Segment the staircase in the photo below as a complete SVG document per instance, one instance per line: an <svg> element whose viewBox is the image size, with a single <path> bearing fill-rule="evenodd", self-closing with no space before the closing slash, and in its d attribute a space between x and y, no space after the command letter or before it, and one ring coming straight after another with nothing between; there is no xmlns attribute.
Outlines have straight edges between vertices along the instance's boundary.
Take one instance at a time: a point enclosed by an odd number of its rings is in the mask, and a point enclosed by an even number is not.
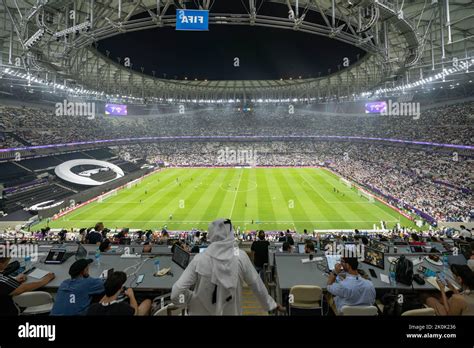
<svg viewBox="0 0 474 348"><path fill-rule="evenodd" d="M242 314L245 316L266 316L269 314L261 306L258 300L251 289L251 288L245 285L242 290Z"/></svg>

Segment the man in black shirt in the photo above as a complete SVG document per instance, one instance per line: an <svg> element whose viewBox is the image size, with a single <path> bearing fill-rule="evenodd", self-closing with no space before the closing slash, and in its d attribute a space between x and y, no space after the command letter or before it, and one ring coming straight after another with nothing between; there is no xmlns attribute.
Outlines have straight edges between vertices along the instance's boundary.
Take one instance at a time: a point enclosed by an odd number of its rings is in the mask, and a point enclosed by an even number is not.
<svg viewBox="0 0 474 348"><path fill-rule="evenodd" d="M33 291L44 286L51 281L55 277L53 273L49 273L39 280L35 282L25 283L27 278L23 273L14 278L9 276L5 276L3 273L10 261L10 257L0 257L0 316L18 316L18 310L13 301L12 297L19 295L25 292Z"/></svg>
<svg viewBox="0 0 474 348"><path fill-rule="evenodd" d="M102 222L100 222L96 224L94 230L91 231L87 234L86 239L88 244L97 244L101 242L102 242L103 237L102 235L102 231L104 228L104 226Z"/></svg>
<svg viewBox="0 0 474 348"><path fill-rule="evenodd" d="M268 262L268 248L270 243L265 240L265 233L262 229L258 233L258 240L253 242L251 246L252 258L256 269L263 281L264 272L263 265Z"/></svg>
<svg viewBox="0 0 474 348"><path fill-rule="evenodd" d="M99 303L92 304L89 308L87 315L96 316L145 316L150 314L152 302L148 299L144 300L139 306L135 298L134 293L132 288L125 289L123 285L125 284L127 277L125 273L118 271L111 274L104 283L105 295ZM129 303L125 301L119 301L119 295L123 294L129 299Z"/></svg>

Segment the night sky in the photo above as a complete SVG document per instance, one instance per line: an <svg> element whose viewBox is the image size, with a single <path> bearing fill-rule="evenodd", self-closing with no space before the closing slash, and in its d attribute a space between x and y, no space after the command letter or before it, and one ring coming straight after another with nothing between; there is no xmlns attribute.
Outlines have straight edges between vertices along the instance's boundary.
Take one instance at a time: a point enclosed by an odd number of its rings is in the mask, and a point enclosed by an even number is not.
<svg viewBox="0 0 474 348"><path fill-rule="evenodd" d="M337 71L337 65L342 63L343 58L348 57L353 64L358 53L362 57L364 52L352 46L333 39L297 31L256 26L228 25L210 25L208 32L177 31L171 27L151 29L122 34L100 41L98 48L101 52L109 51L112 59L129 57L133 65L132 69L140 71L142 66L145 73L151 75L154 70L157 77L175 79L223 80L290 79L315 77L327 75L330 68L332 72ZM217 1L210 11L215 13L232 12L244 12L241 1L228 0ZM283 14L287 17L288 7L278 4L264 3L258 12L267 15ZM318 14L309 12L305 18L322 23ZM234 57L240 58L240 67L234 67ZM175 14L175 7L167 13Z"/></svg>

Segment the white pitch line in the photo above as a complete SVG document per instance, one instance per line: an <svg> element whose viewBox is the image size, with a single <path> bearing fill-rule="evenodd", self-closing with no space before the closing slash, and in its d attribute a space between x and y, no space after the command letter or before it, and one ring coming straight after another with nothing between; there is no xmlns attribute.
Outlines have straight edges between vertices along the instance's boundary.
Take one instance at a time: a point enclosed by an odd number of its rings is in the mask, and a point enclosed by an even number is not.
<svg viewBox="0 0 474 348"><path fill-rule="evenodd" d="M235 207L236 199L239 192L240 183L241 181L243 172L241 171L238 184L235 195L233 203L229 217L230 219L232 218L232 214Z"/></svg>
<svg viewBox="0 0 474 348"><path fill-rule="evenodd" d="M304 223L319 222L317 223L326 222L330 223L333 222L357 222L364 223L375 222L379 223L381 220L310 220L300 221L292 220L290 221L259 221L259 224L270 224L274 223L278 224ZM200 223L208 223L212 222L211 220L203 221L191 221L187 220L182 222L177 221L163 220L118 220L115 219L111 220L102 220L100 221L121 222L166 222L170 224L185 224L187 223L191 224ZM70 219L71 222L97 222L97 220L82 220ZM233 223L247 223L248 225L249 220L240 220L236 221L233 221ZM398 222L398 220L384 220L387 222Z"/></svg>

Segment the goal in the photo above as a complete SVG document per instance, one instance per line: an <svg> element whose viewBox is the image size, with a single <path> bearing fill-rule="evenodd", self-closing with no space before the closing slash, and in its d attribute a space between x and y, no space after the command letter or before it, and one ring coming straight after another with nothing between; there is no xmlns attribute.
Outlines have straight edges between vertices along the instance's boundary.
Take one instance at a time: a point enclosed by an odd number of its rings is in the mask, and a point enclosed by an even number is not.
<svg viewBox="0 0 474 348"><path fill-rule="evenodd" d="M358 191L358 195L363 198L367 199L370 203L373 203L375 200L373 195L364 190L359 188Z"/></svg>
<svg viewBox="0 0 474 348"><path fill-rule="evenodd" d="M349 188L349 189L352 188L352 183L348 180L344 178L341 177L340 180L340 182Z"/></svg>
<svg viewBox="0 0 474 348"><path fill-rule="evenodd" d="M105 202L103 201L109 198L117 195L118 191L118 189L116 189L99 196L97 202L100 203Z"/></svg>

